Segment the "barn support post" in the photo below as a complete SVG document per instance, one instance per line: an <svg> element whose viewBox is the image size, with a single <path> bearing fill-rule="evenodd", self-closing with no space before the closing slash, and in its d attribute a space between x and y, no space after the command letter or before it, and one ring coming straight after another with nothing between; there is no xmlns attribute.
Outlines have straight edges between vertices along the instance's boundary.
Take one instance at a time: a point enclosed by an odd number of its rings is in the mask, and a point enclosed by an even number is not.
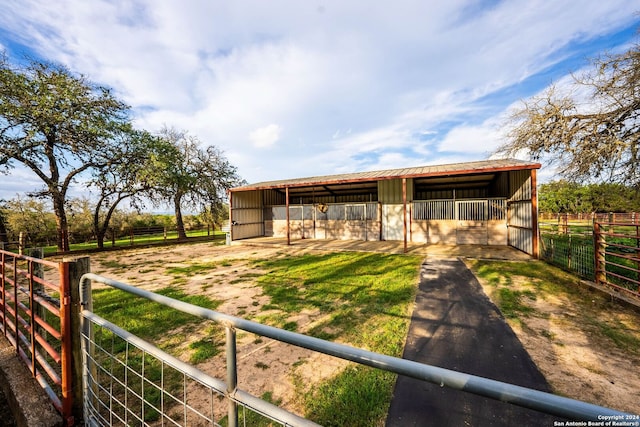
<svg viewBox="0 0 640 427"><path fill-rule="evenodd" d="M531 188L532 224L531 223L532 231L532 255L535 259L539 259L539 237L538 214L537 191L537 169L531 169Z"/></svg>
<svg viewBox="0 0 640 427"><path fill-rule="evenodd" d="M403 252L406 253L407 251L407 187L406 178L402 178L402 186L403 208Z"/></svg>
<svg viewBox="0 0 640 427"><path fill-rule="evenodd" d="M383 214L382 212L383 206L382 202L378 201L377 217L378 219L379 228L379 232L378 241L383 241Z"/></svg>
<svg viewBox="0 0 640 427"><path fill-rule="evenodd" d="M285 187L286 209L286 227L287 241L287 245L291 245L290 232L290 216L289 207L290 209L289 200L289 187Z"/></svg>
<svg viewBox="0 0 640 427"><path fill-rule="evenodd" d="M229 244L234 238L233 228L234 230L233 224L234 220L233 215L233 192L229 191L228 190L229 208Z"/></svg>

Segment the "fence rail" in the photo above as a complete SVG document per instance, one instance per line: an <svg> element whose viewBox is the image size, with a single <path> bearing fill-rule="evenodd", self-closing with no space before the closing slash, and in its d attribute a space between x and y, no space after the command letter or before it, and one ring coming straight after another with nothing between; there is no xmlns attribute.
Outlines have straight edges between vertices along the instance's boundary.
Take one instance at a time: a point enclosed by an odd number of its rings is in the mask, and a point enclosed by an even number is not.
<svg viewBox="0 0 640 427"><path fill-rule="evenodd" d="M505 198L492 198L488 199L453 200L449 199L420 201L414 201L412 207L413 219L418 220L451 220L472 221L503 220L506 218L507 202Z"/></svg>
<svg viewBox="0 0 640 427"><path fill-rule="evenodd" d="M616 294L633 298L634 304L640 304L640 223L635 222L611 221L595 221L591 224L545 223L540 224L541 257L551 263L573 272L602 286Z"/></svg>
<svg viewBox="0 0 640 427"><path fill-rule="evenodd" d="M109 230L103 243L105 247L147 245L160 244L174 242L178 240L178 232L176 228L158 227L140 227L138 228L129 228L119 231ZM33 241L29 238L28 233L20 233L20 240L15 242L4 242L0 241L0 250L12 250L20 254L24 253L28 247L36 247L39 243ZM196 239L200 238L205 239L225 239L224 233L214 231L214 227L208 226L207 227L186 229L187 239ZM97 248L97 242L94 240L80 242L72 241L70 252L92 250ZM55 254L57 250L55 247L44 247L47 255Z"/></svg>
<svg viewBox="0 0 640 427"><path fill-rule="evenodd" d="M15 349L17 354L49 397L55 407L62 415L67 424L73 424L72 410L71 335L71 315L69 295L68 262L53 262L0 250L0 277L1 283L0 320L2 332Z"/></svg>
<svg viewBox="0 0 640 427"><path fill-rule="evenodd" d="M596 249L595 266L595 280L597 284L604 285L618 292L640 299L640 223L610 222L606 223L594 222L594 232Z"/></svg>
<svg viewBox="0 0 640 427"><path fill-rule="evenodd" d="M487 397L573 420L598 421L604 416L632 416L614 410L518 386L376 353L260 324L199 307L97 275L89 273L82 276L80 285L81 291L83 326L83 346L86 358L84 379L85 385L85 418L94 425L107 425L114 420L112 413L114 407L121 407L124 398L124 412L117 413L118 419L126 417L129 424L136 423L144 424L145 408L157 411L163 409L163 400L158 404L147 400L145 390L150 391L159 386L156 382L145 379L143 374L134 386L115 378L107 363L97 363L98 359L109 360L122 360L122 356L110 354L97 356L106 348L96 342L96 325L143 349L142 361L147 353L159 359L157 363L169 365L180 371L179 375L197 380L208 388L210 392L226 397L228 405L227 426L234 427L238 425L238 406L256 411L269 417L282 425L315 425L310 421L289 413L242 391L237 388L236 351L236 330L242 330L353 362ZM227 382L216 379L165 354L156 348L97 316L91 310L91 281L98 282L201 318L215 321L226 327ZM164 423L182 425L167 412L160 414ZM191 412L190 406L181 400L176 403L187 421L187 411ZM136 411L128 414L126 396L131 396L136 403ZM144 374L144 365L138 364L138 370L130 374L136 376L140 371ZM158 392L163 396L167 395L163 384ZM213 419L207 419L212 425L220 425ZM113 392L120 386L120 391Z"/></svg>

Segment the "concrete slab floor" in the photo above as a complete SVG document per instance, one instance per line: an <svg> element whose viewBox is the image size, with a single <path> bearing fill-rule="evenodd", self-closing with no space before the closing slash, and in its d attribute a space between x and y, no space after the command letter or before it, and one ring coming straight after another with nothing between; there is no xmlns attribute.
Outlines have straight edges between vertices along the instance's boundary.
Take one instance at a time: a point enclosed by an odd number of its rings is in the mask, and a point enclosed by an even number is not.
<svg viewBox="0 0 640 427"><path fill-rule="evenodd" d="M303 239L292 240L288 246L286 238L260 237L233 241L232 245L247 245L281 247L285 248L326 251L352 251L371 252L394 253L398 254L405 253L403 241L367 241L345 240ZM478 259L519 260L523 261L534 259L529 255L510 246L482 245L458 245L428 244L408 242L406 253L438 258L471 258Z"/></svg>

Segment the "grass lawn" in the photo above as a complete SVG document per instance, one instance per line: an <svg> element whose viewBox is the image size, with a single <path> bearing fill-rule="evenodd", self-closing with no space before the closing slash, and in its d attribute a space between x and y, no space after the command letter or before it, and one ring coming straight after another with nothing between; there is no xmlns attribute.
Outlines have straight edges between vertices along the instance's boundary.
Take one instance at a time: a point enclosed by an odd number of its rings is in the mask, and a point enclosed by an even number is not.
<svg viewBox="0 0 640 427"><path fill-rule="evenodd" d="M475 274L490 285L489 295L507 319L516 324L526 324L529 317L547 316L536 309L534 302L561 299L571 301L572 309L577 310L582 314L581 322L589 331L590 336L631 354L640 355L640 331L604 314L614 311L632 315L634 311L596 291L591 291L574 276L543 262L512 262L470 261ZM522 285L515 287L514 281L519 281Z"/></svg>
<svg viewBox="0 0 640 427"><path fill-rule="evenodd" d="M328 254L311 254L251 260L251 268L259 270L262 274L244 275L242 280L251 280L270 300L250 319L293 331L303 327L290 319L302 311L315 312L313 326L304 330L306 334L359 347L393 356L401 356L411 315L411 308L418 282L418 270L423 258L416 256L344 252ZM305 416L323 425L373 426L381 424L385 420L396 375L369 368L352 365L323 383L310 385L293 379ZM195 364L214 357L223 357L222 338L214 338L223 332L211 330L205 337L185 346L185 342L203 334L197 333L203 321L171 310L161 309L154 303L132 297L117 290L94 290L94 305L96 312L144 339L155 342L166 351ZM178 265L166 267L160 262L158 274L174 277L171 285L161 289L159 293L215 310L221 301L197 294L203 285L191 286L191 280L200 280L208 274L214 274L224 268L231 270L235 268L231 260L216 261L191 259ZM270 425L268 421L251 418L251 425ZM207 287L216 286L213 279ZM112 267L110 262L103 261L104 265Z"/></svg>
<svg viewBox="0 0 640 427"><path fill-rule="evenodd" d="M253 299L244 300L235 315L278 327L394 356L401 356L418 282L418 270L423 257L415 256L346 252L324 254L316 253L291 255L279 250L265 254L262 249L219 247L204 243L200 246L96 254L102 266L109 270L108 277L125 278L133 270L141 286L146 282L162 283L159 293L215 310L229 296L224 292L242 290L244 297L250 290ZM606 366L586 365L586 370L578 371L585 359L569 359L567 355L577 354L571 338L579 337L590 343L589 351L601 351L594 360L609 360L620 355L635 366L640 363L640 321L637 313L584 288L576 277L542 262L508 262L467 260L468 264L484 285L485 291L498 306L514 329L534 337L534 346L526 349L532 354L537 346L543 356L553 355L550 368L568 373L557 381L562 385L583 378L586 386L572 390L556 387L556 391L569 397L588 400L589 382L602 371L603 381L624 393L624 381L635 376L611 374ZM302 407L305 416L323 425L375 426L384 423L396 375L350 364L346 369L319 383L311 383L293 375L297 409ZM94 297L96 310L111 320L184 360L196 364L210 364L223 357L221 330L198 319L159 309L155 304L126 296L119 291L95 290ZM281 401L272 388L254 393L276 403ZM267 420L247 418L247 425L270 425ZM552 384L556 380L534 359ZM311 313L312 321L306 323L299 313ZM277 350L260 355L277 359ZM630 390L640 390L630 382ZM600 401L592 403L614 406Z"/></svg>
<svg viewBox="0 0 640 427"><path fill-rule="evenodd" d="M414 299L418 281L418 268L423 258L414 256L362 253L335 253L322 255L314 254L257 262L257 266L269 271L257 280L272 300L264 309L277 309L283 314L276 322L281 327L295 330L295 325L288 324L285 319L290 315L305 310L318 310L326 315L325 320L315 325L307 334L328 340L344 342L354 346L397 357L401 356L411 315L410 305ZM297 384L306 409L305 416L322 425L329 426L366 426L379 425L386 417L396 375L365 367L352 365L338 375L310 389L304 384ZM258 317L258 321L270 321Z"/></svg>
<svg viewBox="0 0 640 427"><path fill-rule="evenodd" d="M169 231L165 237L163 233L158 234L140 235L134 236L133 241L133 245L130 237L125 237L115 240L115 247L124 248L136 245L149 245L171 240L176 241L178 237L177 231ZM187 231L187 236L190 238L211 236L212 237L223 238L226 233L218 230L209 232L205 229L200 230ZM97 242L91 241L92 242L70 243L70 251L74 252L88 251L97 249ZM47 246L42 248L45 256L51 256L57 254L57 246ZM104 240L104 248L110 248L114 247L113 241L108 240Z"/></svg>

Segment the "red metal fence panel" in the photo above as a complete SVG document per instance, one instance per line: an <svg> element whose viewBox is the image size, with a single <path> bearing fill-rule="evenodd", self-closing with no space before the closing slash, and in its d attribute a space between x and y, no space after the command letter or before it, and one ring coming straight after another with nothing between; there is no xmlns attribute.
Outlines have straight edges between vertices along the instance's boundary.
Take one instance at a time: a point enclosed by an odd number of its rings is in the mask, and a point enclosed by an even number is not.
<svg viewBox="0 0 640 427"><path fill-rule="evenodd" d="M18 356L26 365L34 377L47 394L68 425L73 423L72 409L71 332L70 328L71 314L70 288L67 262L52 262L37 258L0 250L0 321L2 332L15 349Z"/></svg>

